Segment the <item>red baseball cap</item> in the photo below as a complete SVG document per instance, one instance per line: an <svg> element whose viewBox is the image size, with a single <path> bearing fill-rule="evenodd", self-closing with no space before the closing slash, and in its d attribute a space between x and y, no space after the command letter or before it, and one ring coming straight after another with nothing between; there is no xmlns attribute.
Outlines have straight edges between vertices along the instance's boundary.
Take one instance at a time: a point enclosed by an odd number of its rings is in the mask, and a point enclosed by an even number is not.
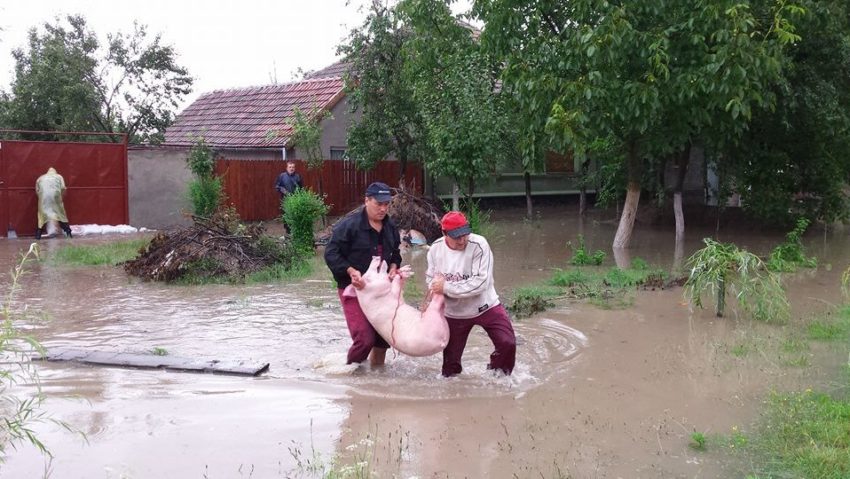
<svg viewBox="0 0 850 479"><path fill-rule="evenodd" d="M446 234L455 239L468 234L472 232L466 217L462 212L454 211L450 211L443 216L441 220L441 228Z"/></svg>

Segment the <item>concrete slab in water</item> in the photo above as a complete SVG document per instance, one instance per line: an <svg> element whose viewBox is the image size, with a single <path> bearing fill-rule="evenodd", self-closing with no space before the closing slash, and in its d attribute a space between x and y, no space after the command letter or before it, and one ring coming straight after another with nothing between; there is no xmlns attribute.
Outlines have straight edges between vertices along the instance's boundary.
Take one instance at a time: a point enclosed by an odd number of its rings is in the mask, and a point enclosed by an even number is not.
<svg viewBox="0 0 850 479"><path fill-rule="evenodd" d="M254 361L236 360L223 361L219 360L203 360L166 355L162 356L152 354L91 351L68 348L51 348L42 356L35 355L33 359L52 361L69 361L106 366L132 367L178 371L198 372L239 375L256 376L269 370L269 363L263 363Z"/></svg>

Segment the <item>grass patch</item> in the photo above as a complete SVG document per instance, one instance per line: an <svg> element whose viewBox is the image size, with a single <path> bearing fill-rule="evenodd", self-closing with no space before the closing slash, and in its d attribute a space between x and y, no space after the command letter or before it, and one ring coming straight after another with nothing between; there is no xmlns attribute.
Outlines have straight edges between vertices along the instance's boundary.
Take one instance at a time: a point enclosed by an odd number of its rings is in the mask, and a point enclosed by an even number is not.
<svg viewBox="0 0 850 479"><path fill-rule="evenodd" d="M314 270L317 257L303 259L295 258L290 265L275 263L241 277L215 274L221 269L216 259L206 257L189 263L185 274L172 283L182 285L236 284L256 284L283 283L298 280L310 275Z"/></svg>
<svg viewBox="0 0 850 479"><path fill-rule="evenodd" d="M134 258L139 254L139 250L147 246L151 239L139 238L138 239L124 240L96 245L75 245L63 246L53 255L52 259L55 263L76 266L116 265Z"/></svg>
<svg viewBox="0 0 850 479"><path fill-rule="evenodd" d="M314 270L314 265L315 261L309 259L305 260L295 260L289 267L280 263L276 263L250 274L245 277L245 284L267 283L287 282L303 278L311 274Z"/></svg>
<svg viewBox="0 0 850 479"><path fill-rule="evenodd" d="M759 432L752 440L750 446L757 460L755 473L760 477L789 477L835 479L850 477L850 401L837 399L825 394L808 391L802 393L782 394L772 394L767 402L767 408L759 428Z"/></svg>
<svg viewBox="0 0 850 479"><path fill-rule="evenodd" d="M834 315L830 315L809 325L808 331L812 339L828 341L850 339L850 305L846 305L837 309Z"/></svg>
<svg viewBox="0 0 850 479"><path fill-rule="evenodd" d="M786 358L784 358L783 363L784 365L792 367L797 367L802 368L810 366L810 360L808 355L804 354L798 354L798 355Z"/></svg>
<svg viewBox="0 0 850 479"><path fill-rule="evenodd" d="M729 352L736 357L742 358L747 356L753 349L751 345L747 342L743 342L735 345Z"/></svg>
<svg viewBox="0 0 850 479"><path fill-rule="evenodd" d="M566 269L556 269L546 284L519 288L510 295L512 301L506 308L518 317L526 317L545 310L553 305L550 299L555 297L586 300L602 309L622 309L633 305L634 298L629 291L639 286L652 287L663 287L668 276L666 272L657 268L650 268L643 260L635 259L630 268L624 269L613 267L607 269L593 266L577 267Z"/></svg>
<svg viewBox="0 0 850 479"><path fill-rule="evenodd" d="M810 348L809 343L804 340L795 337L791 337L786 339L781 342L780 346L782 351L788 353L800 353L808 351Z"/></svg>
<svg viewBox="0 0 850 479"><path fill-rule="evenodd" d="M518 288L513 292L513 298L507 309L518 319L526 318L538 312L541 312L554 305L549 299L561 295L563 292L560 288L548 285L540 285L536 286L529 286Z"/></svg>
<svg viewBox="0 0 850 479"><path fill-rule="evenodd" d="M691 434L691 441L688 446L697 451L705 451L707 444L707 439L704 433L700 432L695 432Z"/></svg>

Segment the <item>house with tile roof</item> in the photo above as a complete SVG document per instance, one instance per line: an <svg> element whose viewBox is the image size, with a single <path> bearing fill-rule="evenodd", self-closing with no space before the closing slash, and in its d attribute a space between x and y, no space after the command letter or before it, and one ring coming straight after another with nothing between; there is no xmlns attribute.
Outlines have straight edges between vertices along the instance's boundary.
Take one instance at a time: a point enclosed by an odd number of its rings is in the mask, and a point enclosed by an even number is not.
<svg viewBox="0 0 850 479"><path fill-rule="evenodd" d="M292 133L290 125L294 120L295 111L309 112L316 108L328 111L332 114L321 122L323 132L322 145L323 157L330 159L340 158L345 154L346 130L350 115L344 98L343 81L338 75L315 78L291 83L214 91L204 94L178 115L174 124L166 130L164 146L190 146L201 136L219 155L232 159L242 158L280 160L301 157L291 140Z"/></svg>
<svg viewBox="0 0 850 479"><path fill-rule="evenodd" d="M308 188L324 194L333 214L344 214L363 200L363 191L374 180L398 185L399 164L390 157L369 171L359 171L346 154L348 125L357 118L350 110L345 94L342 76L349 66L346 62L339 62L308 75L304 80L282 84L214 91L202 95L177 116L176 121L167 129L162 149L189 149L201 136L216 154L216 173L223 179L225 195L244 220L268 220L280 216L280 198L273 186L276 178L285 168L285 161L294 161ZM322 133L320 144L324 163L320 169L308 170L298 144L294 143L291 126L297 110L308 113L317 109L331 113L320 121ZM408 170L408 186L417 192L423 189L422 172Z"/></svg>

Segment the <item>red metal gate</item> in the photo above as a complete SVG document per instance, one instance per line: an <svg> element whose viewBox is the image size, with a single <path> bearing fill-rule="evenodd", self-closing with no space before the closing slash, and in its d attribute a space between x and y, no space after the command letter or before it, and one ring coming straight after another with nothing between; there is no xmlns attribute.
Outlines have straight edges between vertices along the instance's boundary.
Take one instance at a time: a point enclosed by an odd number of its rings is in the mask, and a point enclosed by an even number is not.
<svg viewBox="0 0 850 479"><path fill-rule="evenodd" d="M127 224L129 220L127 163L127 139L120 143L63 142L7 140L0 141L0 236L7 236L10 225L20 235L33 236L37 225L37 199L35 191L35 180L53 166L64 178L67 188L64 203L70 224Z"/></svg>

